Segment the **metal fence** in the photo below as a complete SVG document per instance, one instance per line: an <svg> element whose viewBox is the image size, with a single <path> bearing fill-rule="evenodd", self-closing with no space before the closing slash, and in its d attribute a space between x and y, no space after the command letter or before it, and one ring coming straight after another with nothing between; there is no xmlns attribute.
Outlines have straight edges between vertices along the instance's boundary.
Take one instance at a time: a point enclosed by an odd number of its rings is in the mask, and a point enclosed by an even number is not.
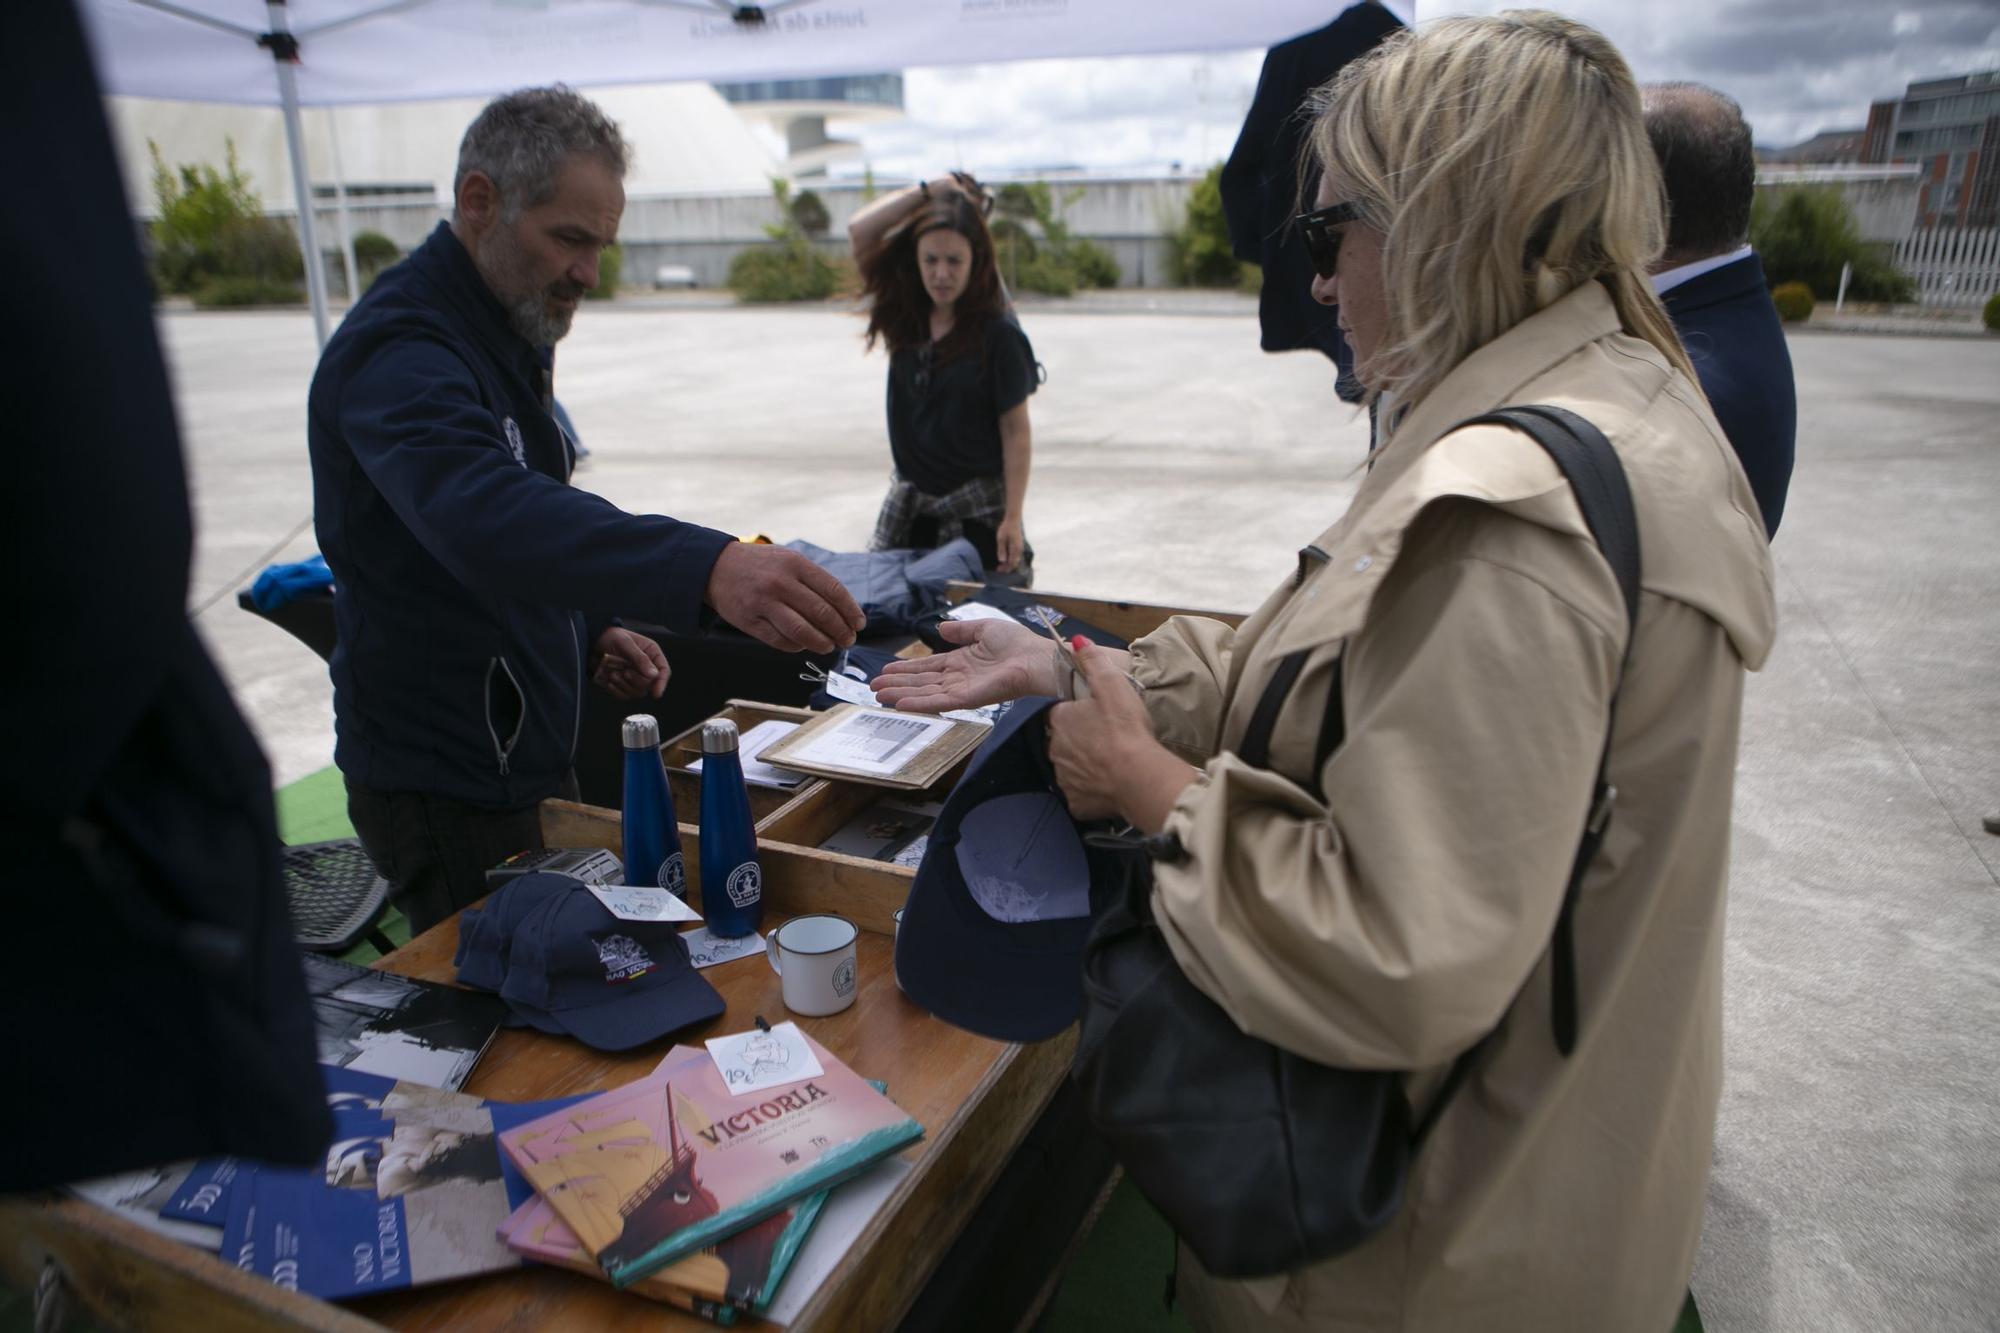
<svg viewBox="0 0 2000 1333"><path fill-rule="evenodd" d="M1916 284L1918 301L1926 307L1953 308L1979 307L2000 290L2000 229L1935 229L1919 229L1895 247L1894 261Z"/></svg>

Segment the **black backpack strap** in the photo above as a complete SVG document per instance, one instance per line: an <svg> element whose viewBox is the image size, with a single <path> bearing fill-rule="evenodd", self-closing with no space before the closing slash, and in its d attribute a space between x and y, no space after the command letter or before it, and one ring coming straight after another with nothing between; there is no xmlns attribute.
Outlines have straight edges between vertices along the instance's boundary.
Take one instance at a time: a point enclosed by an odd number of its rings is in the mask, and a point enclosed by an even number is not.
<svg viewBox="0 0 2000 1333"><path fill-rule="evenodd" d="M1528 434L1548 452L1567 478L1589 529L1617 579L1627 610L1628 636L1621 664L1629 660L1638 624L1640 557L1636 512L1621 463L1600 430L1578 414L1550 405L1508 407L1459 423L1451 429L1478 424L1503 424ZM1614 688L1601 756L1585 825L1567 883L1551 942L1552 1022L1555 1045L1565 1057L1573 1050L1580 1023L1574 940L1574 913L1583 879L1602 842L1617 795L1606 774L1615 718L1616 692Z"/></svg>
<svg viewBox="0 0 2000 1333"><path fill-rule="evenodd" d="M1309 648L1295 651L1281 659L1257 705L1247 726L1243 739L1235 751L1243 761L1257 768L1268 768L1270 741L1278 715L1311 652Z"/></svg>

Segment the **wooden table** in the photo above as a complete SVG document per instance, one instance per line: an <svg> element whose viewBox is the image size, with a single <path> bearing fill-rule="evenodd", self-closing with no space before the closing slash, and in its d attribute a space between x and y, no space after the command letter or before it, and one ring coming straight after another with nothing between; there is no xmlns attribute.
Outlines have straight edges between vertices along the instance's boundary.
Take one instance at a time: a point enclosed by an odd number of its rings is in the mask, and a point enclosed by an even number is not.
<svg viewBox="0 0 2000 1333"><path fill-rule="evenodd" d="M795 1020L859 1073L886 1082L892 1098L925 1128L925 1138L903 1152L913 1167L814 1296L793 1328L870 1332L894 1328L1069 1069L1075 1031L1028 1047L982 1039L936 1020L902 996L893 979L891 933L913 872L818 850L817 842L881 793L839 783L812 782L787 798L758 793L757 812L768 928L805 912L837 911L858 925L861 991L854 1006L836 1016ZM208 1254L150 1233L106 1210L65 1196L0 1197L0 1280L25 1291L53 1264L82 1311L105 1327L231 1333L238 1329L409 1330L709 1328L703 1321L581 1275L539 1266L335 1305L279 1289ZM613 1088L648 1074L672 1040L691 1042L785 1017L778 976L754 956L706 971L728 1006L719 1021L677 1032L628 1056L606 1056L572 1041L525 1030L502 1031L482 1058L464 1090L499 1101L535 1100ZM543 806L544 838L550 846L619 848L618 814L557 800ZM1036 592L1037 599L1129 638L1145 634L1180 609ZM451 982L457 933L454 917L377 964L420 980ZM678 769L674 747L665 747L678 811L692 816L697 778ZM698 830L681 825L691 890L698 890ZM743 722L796 711L732 704Z"/></svg>
<svg viewBox="0 0 2000 1333"><path fill-rule="evenodd" d="M913 1167L792 1326L800 1329L871 1330L894 1327L1067 1071L1075 1032L1028 1047L983 1039L936 1020L903 996L892 977L892 918L908 876L827 875L825 867L766 848L766 926L808 911L840 909L860 926L857 1003L837 1016L794 1020L859 1073L887 1082L892 1098L925 1128L925 1138L904 1151ZM244 1328L361 1329L659 1329L712 1327L701 1320L580 1275L540 1266L349 1302L344 1309L252 1279L212 1256L147 1233L104 1210L76 1200L0 1200L0 1269L10 1284L28 1290L51 1255L89 1315L113 1327L197 1327L208 1333ZM777 976L760 955L706 970L728 1007L722 1018L624 1055L604 1055L573 1041L528 1030L501 1031L480 1061L464 1090L496 1100L527 1101L613 1088L647 1075L671 1041L689 1042L787 1017ZM617 846L617 814L554 800L544 805L544 834L552 846ZM429 981L451 982L458 926L454 917L380 962L385 969ZM698 863L694 829L683 826L689 868Z"/></svg>

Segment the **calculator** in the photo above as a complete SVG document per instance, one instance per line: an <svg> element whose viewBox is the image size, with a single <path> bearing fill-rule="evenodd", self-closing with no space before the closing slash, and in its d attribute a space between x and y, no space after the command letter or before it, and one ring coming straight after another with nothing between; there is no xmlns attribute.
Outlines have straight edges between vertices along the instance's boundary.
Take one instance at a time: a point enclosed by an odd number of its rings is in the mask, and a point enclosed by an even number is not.
<svg viewBox="0 0 2000 1333"><path fill-rule="evenodd" d="M488 887L494 889L525 874L544 872L563 874L587 884L624 884L623 866L618 857L603 849L579 849L545 848L516 853L486 872Z"/></svg>

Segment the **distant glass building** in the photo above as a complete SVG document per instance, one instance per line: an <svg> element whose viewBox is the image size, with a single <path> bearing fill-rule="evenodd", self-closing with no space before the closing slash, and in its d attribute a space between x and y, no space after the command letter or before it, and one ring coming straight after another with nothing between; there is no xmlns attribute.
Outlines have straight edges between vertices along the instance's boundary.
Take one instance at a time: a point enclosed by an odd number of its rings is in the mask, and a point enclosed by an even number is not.
<svg viewBox="0 0 2000 1333"><path fill-rule="evenodd" d="M892 119L903 115L903 77L899 72L851 76L771 80L715 84L716 91L745 116L769 122L783 134L787 148L787 166L794 176L824 175L831 162L860 154L860 144L827 136L827 119Z"/></svg>
<svg viewBox="0 0 2000 1333"><path fill-rule="evenodd" d="M1950 78L1911 83L1902 97L1872 103L1861 152L1863 163L1911 163L1920 166L1923 183L1916 220L1919 227L1988 227L2000 225L2000 69Z"/></svg>

